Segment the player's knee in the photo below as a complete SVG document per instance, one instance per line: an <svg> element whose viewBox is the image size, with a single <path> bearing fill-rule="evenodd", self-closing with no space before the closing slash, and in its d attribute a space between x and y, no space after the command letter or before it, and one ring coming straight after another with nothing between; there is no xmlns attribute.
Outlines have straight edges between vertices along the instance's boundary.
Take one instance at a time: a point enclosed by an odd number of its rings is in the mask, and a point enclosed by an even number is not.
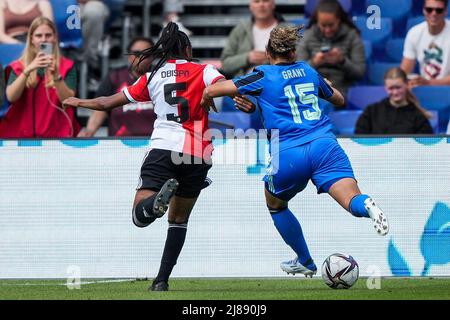
<svg viewBox="0 0 450 320"><path fill-rule="evenodd" d="M281 204L277 206L267 206L268 209L270 214L276 214L281 212L288 208L287 204L283 204L282 206Z"/></svg>

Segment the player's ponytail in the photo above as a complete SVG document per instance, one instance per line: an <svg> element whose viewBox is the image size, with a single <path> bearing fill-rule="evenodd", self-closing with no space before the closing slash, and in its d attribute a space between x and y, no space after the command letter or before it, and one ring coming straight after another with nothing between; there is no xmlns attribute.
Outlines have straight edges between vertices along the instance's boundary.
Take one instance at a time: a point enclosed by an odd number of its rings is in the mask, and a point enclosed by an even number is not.
<svg viewBox="0 0 450 320"><path fill-rule="evenodd" d="M176 59L193 60L187 53L192 48L190 40L186 34L178 29L178 25L170 21L162 31L160 37L153 47L144 50L136 54L137 59L139 59L138 66L146 60L150 60L154 66L151 70L151 73L148 79L148 83L149 83L157 71L170 59Z"/></svg>

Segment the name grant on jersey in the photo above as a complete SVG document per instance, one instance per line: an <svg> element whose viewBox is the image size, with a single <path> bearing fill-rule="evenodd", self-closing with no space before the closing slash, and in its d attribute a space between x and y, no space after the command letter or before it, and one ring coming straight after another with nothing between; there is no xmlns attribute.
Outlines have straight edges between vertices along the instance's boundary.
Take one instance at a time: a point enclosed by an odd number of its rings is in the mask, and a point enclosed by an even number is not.
<svg viewBox="0 0 450 320"><path fill-rule="evenodd" d="M174 77L189 77L189 75L190 75L188 70L164 70L166 71L161 71L161 78Z"/></svg>
<svg viewBox="0 0 450 320"><path fill-rule="evenodd" d="M298 78L302 77L306 77L306 74L303 68L301 69L297 69L287 70L282 72L282 75L284 79Z"/></svg>

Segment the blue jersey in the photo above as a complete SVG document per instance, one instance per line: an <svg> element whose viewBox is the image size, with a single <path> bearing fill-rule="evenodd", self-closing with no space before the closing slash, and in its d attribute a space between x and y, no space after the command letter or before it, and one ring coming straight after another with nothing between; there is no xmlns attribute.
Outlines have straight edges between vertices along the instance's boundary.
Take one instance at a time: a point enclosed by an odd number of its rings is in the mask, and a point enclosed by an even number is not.
<svg viewBox="0 0 450 320"><path fill-rule="evenodd" d="M335 137L332 131L332 126L328 118L323 112L324 104L317 98L330 98L333 94L333 90L324 80L322 76L306 62L298 61L299 62L271 65L263 65L255 68L253 73L233 79L234 83L238 89L240 94L256 96L264 126L270 135L272 129L278 129L279 151L307 143L321 137Z"/></svg>

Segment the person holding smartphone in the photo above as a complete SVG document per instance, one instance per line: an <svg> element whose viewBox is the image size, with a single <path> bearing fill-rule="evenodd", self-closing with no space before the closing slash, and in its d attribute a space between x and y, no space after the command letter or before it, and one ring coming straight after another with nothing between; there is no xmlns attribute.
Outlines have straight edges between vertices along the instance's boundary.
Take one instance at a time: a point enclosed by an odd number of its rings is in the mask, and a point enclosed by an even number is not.
<svg viewBox="0 0 450 320"><path fill-rule="evenodd" d="M358 30L348 15L337 0L322 0L317 6L311 18L307 29L297 51L297 59L305 61L317 69L320 74L331 81L334 85L345 97L348 89L354 82L363 78L366 68L364 46Z"/></svg>
<svg viewBox="0 0 450 320"><path fill-rule="evenodd" d="M57 44L59 43L55 25L50 19L43 17L37 17L31 24L25 48L21 57L9 65L6 72L8 77L7 82L6 97L10 103L10 107L0 123L0 138L53 138L76 137L81 127L76 119L74 109L70 108L64 109L61 102L66 99L75 95L77 76L73 61L62 56Z"/></svg>

